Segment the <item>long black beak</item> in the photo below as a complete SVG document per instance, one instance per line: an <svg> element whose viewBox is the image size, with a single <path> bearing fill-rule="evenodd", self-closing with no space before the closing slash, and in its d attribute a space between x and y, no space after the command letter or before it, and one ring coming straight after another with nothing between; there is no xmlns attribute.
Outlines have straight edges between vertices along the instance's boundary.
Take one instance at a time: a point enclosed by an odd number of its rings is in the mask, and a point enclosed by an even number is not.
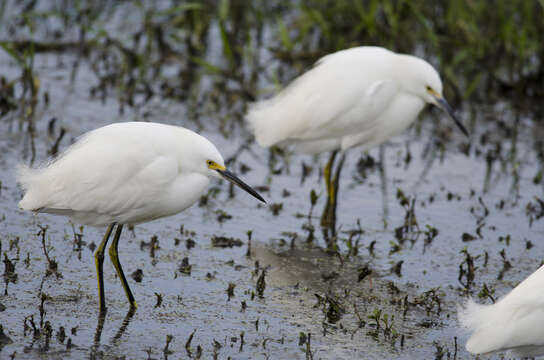
<svg viewBox="0 0 544 360"><path fill-rule="evenodd" d="M437 101L438 106L448 113L449 117L453 120L463 133L469 138L469 134L467 130L457 117L454 114L454 112L452 108L449 104L444 98L440 97L435 97Z"/></svg>
<svg viewBox="0 0 544 360"><path fill-rule="evenodd" d="M264 203L266 203L266 202L259 193L258 193L252 188L241 180L235 175L229 171L225 169L226 170L221 170L217 169L216 171L225 179L238 186L259 200Z"/></svg>

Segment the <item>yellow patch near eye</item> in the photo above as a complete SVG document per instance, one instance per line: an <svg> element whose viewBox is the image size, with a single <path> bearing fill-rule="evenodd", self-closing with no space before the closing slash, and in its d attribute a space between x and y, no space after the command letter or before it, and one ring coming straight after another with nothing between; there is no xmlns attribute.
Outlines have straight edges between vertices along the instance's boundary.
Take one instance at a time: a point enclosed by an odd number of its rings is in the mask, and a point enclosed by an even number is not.
<svg viewBox="0 0 544 360"><path fill-rule="evenodd" d="M428 93L438 98L441 98L441 96L433 89L429 86L427 86L426 89Z"/></svg>
<svg viewBox="0 0 544 360"><path fill-rule="evenodd" d="M207 164L209 169L215 170L219 170L223 171L227 169L224 166L220 165L213 161L209 160L207 160Z"/></svg>

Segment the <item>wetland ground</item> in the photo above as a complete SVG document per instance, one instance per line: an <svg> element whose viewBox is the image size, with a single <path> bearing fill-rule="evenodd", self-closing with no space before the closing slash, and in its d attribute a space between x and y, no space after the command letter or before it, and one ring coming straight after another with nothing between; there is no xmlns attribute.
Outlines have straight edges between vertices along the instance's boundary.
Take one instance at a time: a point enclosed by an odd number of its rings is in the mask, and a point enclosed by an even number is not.
<svg viewBox="0 0 544 360"><path fill-rule="evenodd" d="M0 359L114 358L323 359L474 359L464 348L468 334L457 325L456 306L471 296L486 304L503 295L542 264L544 251L543 115L544 49L535 36L542 32L542 1L499 2L489 13L488 2L436 2L367 1L355 6L352 1L278 2L207 1L201 2L153 1L126 2L5 1L0 8L0 250L3 286L0 295ZM234 170L263 194L269 204L263 207L242 191L233 191L226 182L213 182L200 203L179 215L138 226L123 235L119 253L139 308L131 313L109 258L105 265L107 315L99 319L93 252L105 230L74 225L62 217L24 213L16 207L22 193L15 184L14 169L18 162L40 164L69 145L83 132L113 122L137 120L181 125L202 133L215 143ZM265 97L310 66L320 56L336 49L363 44L375 44L426 57L444 74L446 94L472 134L467 140L439 110L427 109L413 127L379 149L367 152L351 149L344 169L338 211L339 236L335 252L327 251L318 224L324 200L321 172L327 157L298 156L278 149L266 150L255 144L241 121L248 102Z"/></svg>

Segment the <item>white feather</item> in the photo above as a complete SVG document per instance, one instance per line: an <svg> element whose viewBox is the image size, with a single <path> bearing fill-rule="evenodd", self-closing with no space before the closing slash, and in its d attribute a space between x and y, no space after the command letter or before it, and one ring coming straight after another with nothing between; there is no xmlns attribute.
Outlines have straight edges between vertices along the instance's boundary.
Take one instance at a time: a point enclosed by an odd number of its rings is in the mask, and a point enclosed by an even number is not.
<svg viewBox="0 0 544 360"><path fill-rule="evenodd" d="M197 201L209 182L205 165L207 158L223 164L223 159L213 144L203 137L189 130L179 127L150 123L119 123L100 128L88 133L71 146L57 159L35 170L20 164L17 169L17 181L26 193L18 205L23 209L68 215L78 223L101 226L115 222L135 224L178 213Z"/></svg>
<svg viewBox="0 0 544 360"><path fill-rule="evenodd" d="M492 305L483 305L477 304L470 298L464 306L458 306L458 317L461 324L473 332L466 345L468 351L475 353L486 353L504 350L511 350L524 356L535 356L544 354L544 304L543 290L544 286L544 266L542 266L505 296Z"/></svg>
<svg viewBox="0 0 544 360"><path fill-rule="evenodd" d="M415 119L426 103L421 97L411 91L411 87L421 86L421 92L425 93L426 79L436 87L437 92L442 92L442 85L435 70L427 63L420 59L410 56L396 54L383 48L375 47L356 47L328 55L319 60L313 68L296 79L275 97L252 104L247 113L246 120L258 143L265 147L277 144L303 144L295 148L300 151L313 153L329 150L334 142L337 148L345 150L351 147L363 144L368 148L380 144L408 127ZM316 140L332 140L323 143L323 149L318 148ZM421 76L421 84L414 80ZM303 143L308 141L313 142L310 146Z"/></svg>

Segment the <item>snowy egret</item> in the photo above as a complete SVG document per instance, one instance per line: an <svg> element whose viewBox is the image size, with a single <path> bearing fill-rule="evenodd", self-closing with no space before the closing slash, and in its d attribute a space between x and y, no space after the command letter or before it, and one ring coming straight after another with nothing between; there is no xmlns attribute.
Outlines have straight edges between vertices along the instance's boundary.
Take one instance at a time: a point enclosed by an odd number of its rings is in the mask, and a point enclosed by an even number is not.
<svg viewBox="0 0 544 360"><path fill-rule="evenodd" d="M465 346L470 353L481 354L505 350L511 350L514 356L523 358L544 355L544 329L542 325L544 321L544 297L542 293L544 286L544 265L517 286L512 291L495 303L490 305L477 304L471 298L464 306L460 306L458 315L460 323L465 327L474 331Z"/></svg>
<svg viewBox="0 0 544 360"><path fill-rule="evenodd" d="M223 178L240 187L261 201L266 202L258 193L226 169L223 158L213 144L205 138L185 128L154 123L129 122L113 124L96 129L84 135L58 158L43 167L32 169L21 164L17 170L17 181L26 192L19 205L22 209L68 216L75 222L92 226L109 226L95 254L95 260L98 276L99 300L100 310L105 311L103 276L104 251L111 233L116 226L114 238L109 250L110 258L121 281L131 307L137 307L134 298L124 275L118 256L118 242L124 224L137 224L176 214L194 204L206 189L210 176Z"/></svg>
<svg viewBox="0 0 544 360"><path fill-rule="evenodd" d="M340 173L345 157L344 152L351 147L363 145L365 149L378 145L406 129L415 119L427 103L435 105L447 112L464 134L468 135L467 130L455 116L452 109L442 95L442 83L437 72L429 63L415 56L398 54L380 47L356 47L330 54L320 59L313 68L299 77L273 98L252 104L247 113L246 120L258 143L264 147L276 145L293 145L296 152L314 154L326 151L333 151L324 171L328 197L321 223L334 229L337 193ZM334 161L339 151L343 155L332 179Z"/></svg>

